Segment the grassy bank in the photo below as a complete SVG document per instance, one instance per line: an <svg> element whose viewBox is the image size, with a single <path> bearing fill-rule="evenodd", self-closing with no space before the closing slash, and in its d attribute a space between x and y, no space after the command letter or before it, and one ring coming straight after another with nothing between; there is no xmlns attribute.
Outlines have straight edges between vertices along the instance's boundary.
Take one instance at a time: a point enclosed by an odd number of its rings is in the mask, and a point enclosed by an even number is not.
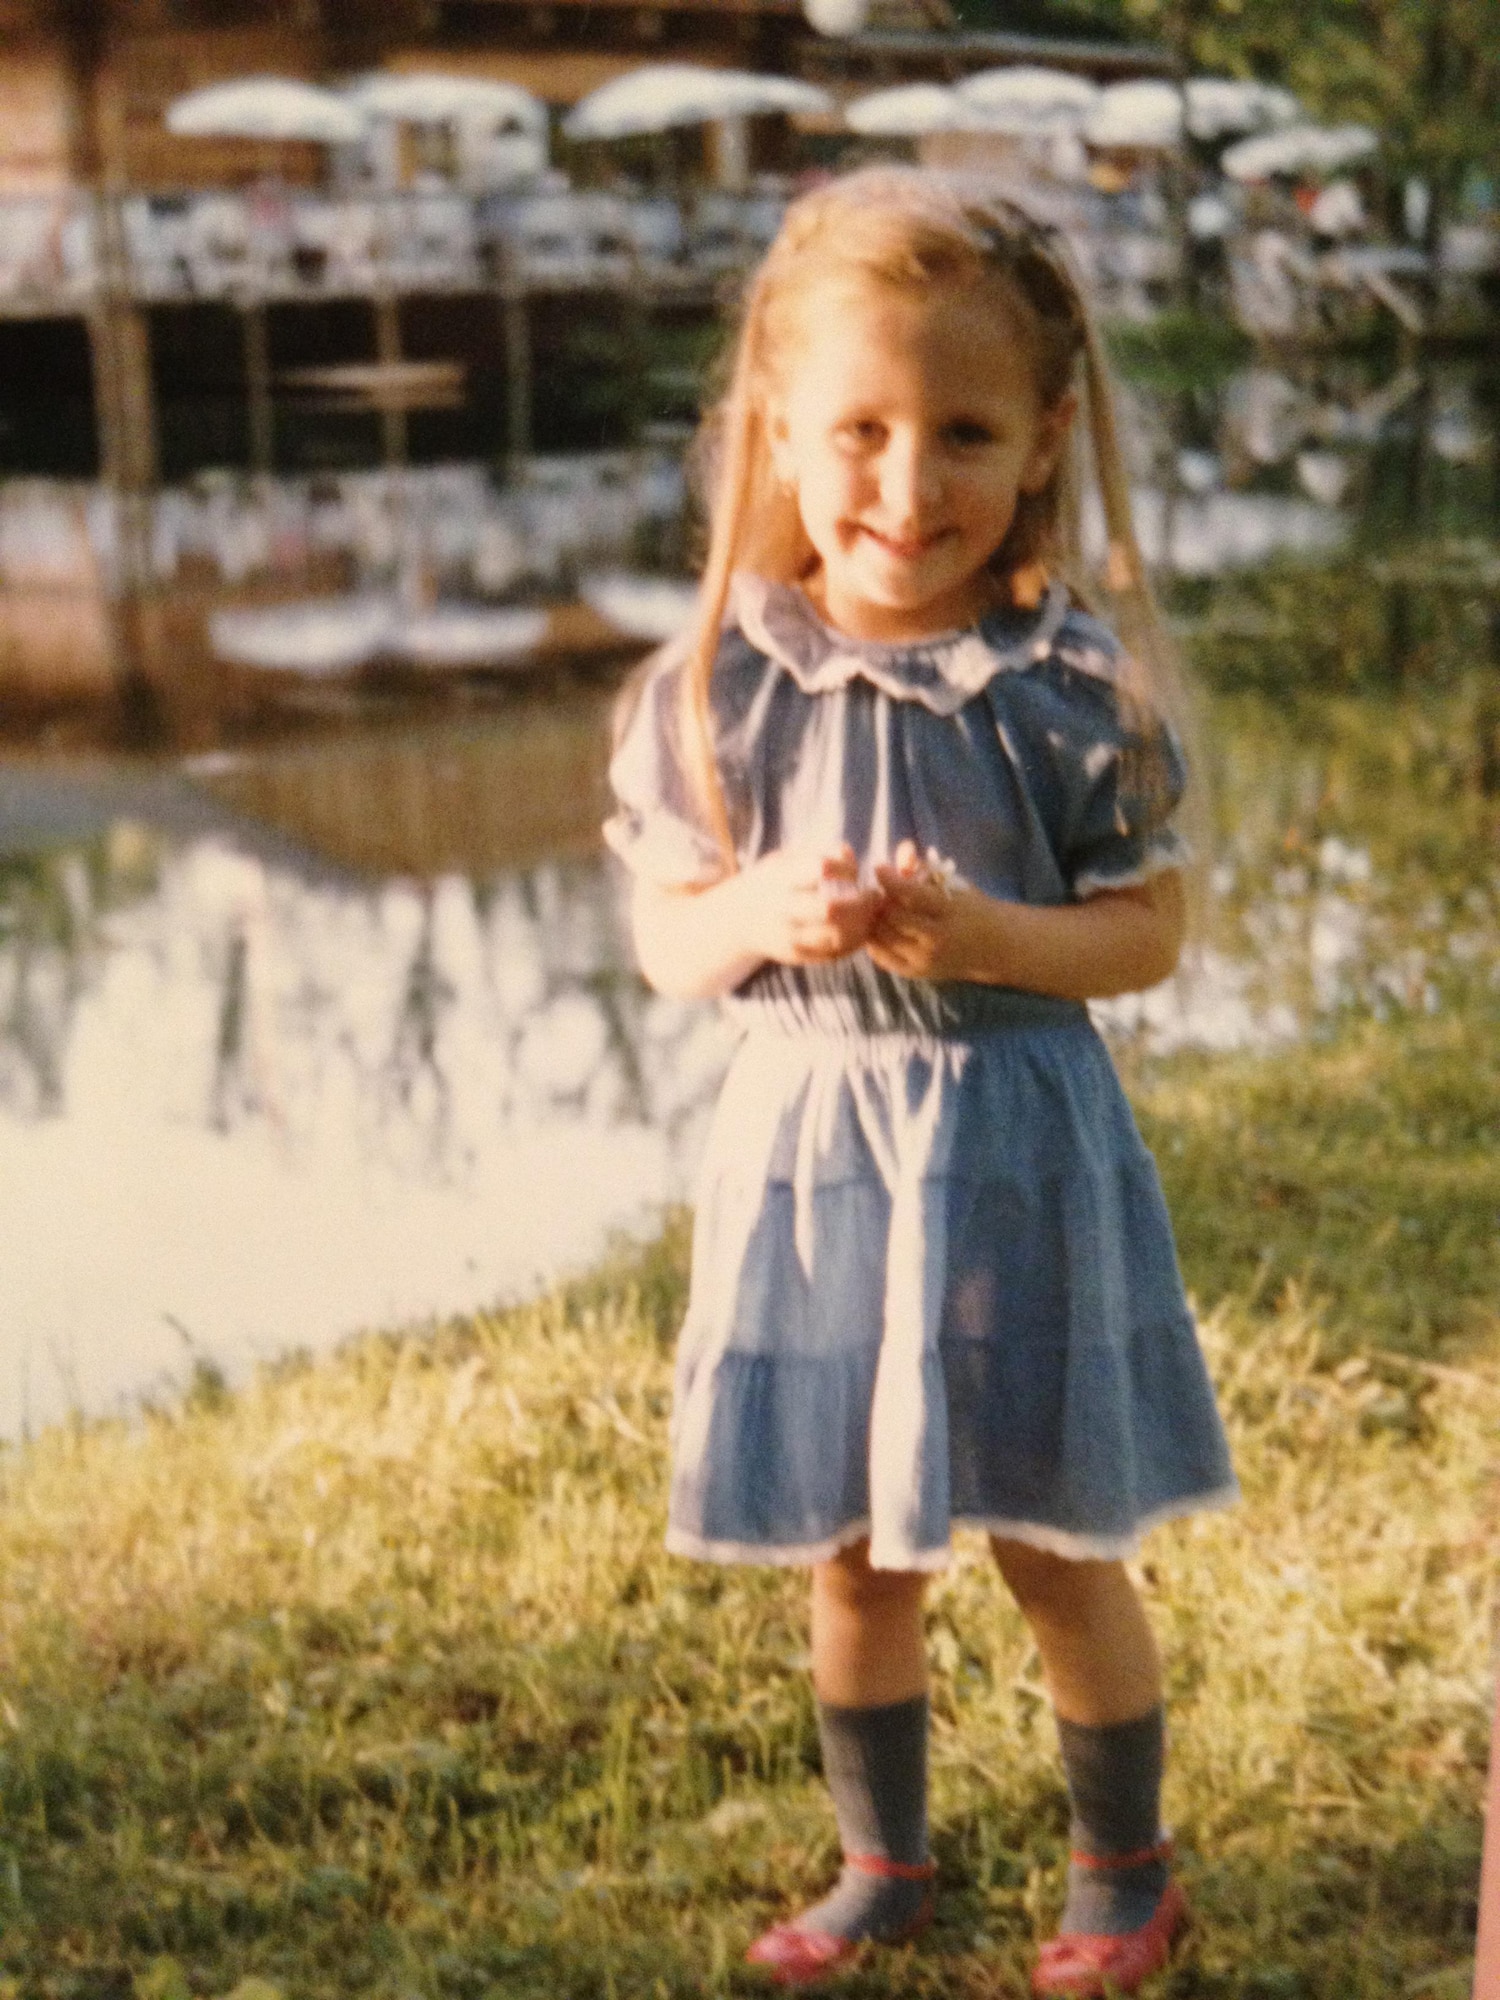
<svg viewBox="0 0 1500 2000"><path fill-rule="evenodd" d="M670 1335L682 1294L683 1232L592 1279L517 1311L358 1344L327 1364L283 1367L233 1397L205 1381L183 1407L144 1423L51 1434L4 1464L0 1629L0 1960L14 1995L223 1994L252 1973L299 1994L655 1996L742 1990L738 1956L755 1929L827 1876L834 1832L816 1777L799 1580L682 1564L660 1552ZM1153 1536L1142 1571L1170 1660L1175 1751L1169 1801L1201 1919L1164 1995L1458 1996L1471 1943L1489 1666L1490 1488L1500 1407L1496 1346L1471 1310L1461 1360L1396 1355L1358 1337L1361 1298L1387 1330L1384 1216L1427 1212L1432 1154L1412 1141L1470 1068L1469 1116L1500 1111L1490 1038L1432 1025L1430 1043L1390 1028L1253 1065L1168 1064L1139 1090L1171 1187L1246 1493L1239 1509ZM1034 1654L976 1545L934 1589L935 1828L945 1901L931 1941L858 1977L852 1992L1014 1995L1058 1901L1066 1816ZM1452 1304L1448 1265L1413 1248L1399 1276L1405 1324L1437 1324ZM1448 1168L1473 1180L1475 1258L1500 1199L1482 1144L1448 1127ZM1257 1149L1228 1165L1225 1122L1261 1134ZM1349 1198L1337 1226L1320 1220L1333 1179Z"/></svg>
<svg viewBox="0 0 1500 2000"><path fill-rule="evenodd" d="M648 2000L754 1990L738 1962L749 1937L828 1879L835 1833L816 1773L801 1580L788 1574L708 1570L661 1553L670 1341L683 1298L685 1229L525 1308L361 1341L326 1363L282 1366L235 1395L205 1376L182 1405L142 1421L56 1431L0 1462L0 2000L169 2000L353 1995ZM1199 1919L1158 2000L1460 2000L1471 1955L1490 1679L1500 1384L1500 1038L1494 982L1493 804L1464 777L1465 719L1349 711L1282 728L1245 709L1227 768L1270 832L1233 845L1225 923L1323 922L1337 895L1341 936L1359 936L1345 997L1305 996L1304 1040L1269 1054L1126 1058L1127 1078L1162 1167L1245 1489L1239 1508L1153 1535L1140 1571L1168 1657L1174 1751L1167 1804ZM923 1945L852 1975L850 1994L1014 1997L1059 1907L1067 1815L1034 1652L976 1545L965 1545L930 1597L939 1924ZM1375 855L1368 881L1347 860L1355 840Z"/></svg>

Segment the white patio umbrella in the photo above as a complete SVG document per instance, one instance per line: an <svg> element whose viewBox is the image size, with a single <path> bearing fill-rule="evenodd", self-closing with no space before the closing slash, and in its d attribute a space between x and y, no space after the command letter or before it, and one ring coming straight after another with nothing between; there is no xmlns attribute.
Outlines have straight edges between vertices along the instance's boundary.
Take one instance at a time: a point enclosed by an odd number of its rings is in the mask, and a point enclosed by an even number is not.
<svg viewBox="0 0 1500 2000"><path fill-rule="evenodd" d="M1334 173L1378 150L1379 137L1371 128L1353 123L1331 128L1302 123L1243 140L1226 150L1220 165L1229 177L1241 181L1263 180L1277 174Z"/></svg>
<svg viewBox="0 0 1500 2000"><path fill-rule="evenodd" d="M769 113L824 112L833 109L833 98L820 88L791 78L683 64L648 65L615 79L579 101L563 122L564 135L575 140L606 140L664 131L676 127Z"/></svg>
<svg viewBox="0 0 1500 2000"><path fill-rule="evenodd" d="M829 36L850 36L862 32L868 24L871 0L803 0L803 12L810 25L819 32Z"/></svg>
<svg viewBox="0 0 1500 2000"><path fill-rule="evenodd" d="M495 130L509 123L530 132L546 129L546 105L522 87L504 80L435 73L384 73L367 75L346 86L341 94L363 114L416 124L485 123Z"/></svg>
<svg viewBox="0 0 1500 2000"><path fill-rule="evenodd" d="M976 73L955 85L955 93L963 104L980 117L987 128L1021 134L1046 133L1077 126L1100 99L1101 89L1089 80L1069 72L1032 65L1016 65Z"/></svg>
<svg viewBox="0 0 1500 2000"><path fill-rule="evenodd" d="M849 129L867 136L913 136L962 128L975 122L955 92L934 83L921 82L877 91L845 104L843 116Z"/></svg>
<svg viewBox="0 0 1500 2000"><path fill-rule="evenodd" d="M699 590L694 583L637 572L614 570L586 574L579 580L579 598L598 614L630 636L658 642L672 638L689 624L697 604Z"/></svg>
<svg viewBox="0 0 1500 2000"><path fill-rule="evenodd" d="M1300 103L1290 91L1252 80L1215 77L1194 77L1186 82L1187 126L1192 136L1205 142L1290 125L1302 116Z"/></svg>
<svg viewBox="0 0 1500 2000"><path fill-rule="evenodd" d="M360 140L368 123L363 113L334 93L295 79L267 75L244 78L199 89L171 102L164 117L168 129L176 135L226 137L273 141L302 141L334 145Z"/></svg>
<svg viewBox="0 0 1500 2000"><path fill-rule="evenodd" d="M225 610L212 614L209 621L210 644L216 656L231 663L271 672L310 676L335 676L359 670L388 646L396 625L396 610L389 600L371 593L307 600L272 607Z"/></svg>
<svg viewBox="0 0 1500 2000"><path fill-rule="evenodd" d="M542 608L451 604L442 604L399 618L389 639L389 650L415 667L460 668L496 664L535 652L545 635L551 615Z"/></svg>
<svg viewBox="0 0 1500 2000"><path fill-rule="evenodd" d="M1155 79L1138 79L1105 87L1082 123L1081 134L1093 146L1163 150L1175 146L1181 138L1183 118L1182 94L1175 85Z"/></svg>

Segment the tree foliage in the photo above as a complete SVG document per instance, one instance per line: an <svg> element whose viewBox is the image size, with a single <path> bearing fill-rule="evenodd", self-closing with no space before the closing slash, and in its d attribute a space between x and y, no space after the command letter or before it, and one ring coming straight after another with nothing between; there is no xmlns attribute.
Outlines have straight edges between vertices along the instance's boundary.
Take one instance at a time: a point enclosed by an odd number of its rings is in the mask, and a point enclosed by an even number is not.
<svg viewBox="0 0 1500 2000"><path fill-rule="evenodd" d="M1394 173L1423 172L1441 188L1453 188L1470 166L1492 165L1500 154L1500 0L1069 0L1054 11L1057 32L1076 34L1084 23L1100 35L1157 42L1180 54L1192 72L1251 76L1290 87L1315 117L1333 122L1366 122L1381 133L1385 159ZM998 0L958 0L956 11L965 26L998 28L1012 24L1013 10Z"/></svg>

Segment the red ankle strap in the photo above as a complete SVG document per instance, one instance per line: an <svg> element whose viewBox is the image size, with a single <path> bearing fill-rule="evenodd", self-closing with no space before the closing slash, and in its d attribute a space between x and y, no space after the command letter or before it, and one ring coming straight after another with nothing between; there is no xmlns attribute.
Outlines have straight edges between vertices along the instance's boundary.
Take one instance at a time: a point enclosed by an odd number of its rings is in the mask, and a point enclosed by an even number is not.
<svg viewBox="0 0 1500 2000"><path fill-rule="evenodd" d="M1121 1870L1142 1866L1155 1861L1170 1859L1173 1853L1173 1843L1170 1836L1165 1836L1154 1846L1132 1852L1100 1856L1073 1849L1070 1854L1071 1864L1085 1869L1106 1870Z"/></svg>
<svg viewBox="0 0 1500 2000"><path fill-rule="evenodd" d="M843 1857L846 1865L860 1872L880 1877L916 1881L931 1880L935 1874L935 1865L931 1862L920 1864L905 1864L881 1856L847 1854Z"/></svg>

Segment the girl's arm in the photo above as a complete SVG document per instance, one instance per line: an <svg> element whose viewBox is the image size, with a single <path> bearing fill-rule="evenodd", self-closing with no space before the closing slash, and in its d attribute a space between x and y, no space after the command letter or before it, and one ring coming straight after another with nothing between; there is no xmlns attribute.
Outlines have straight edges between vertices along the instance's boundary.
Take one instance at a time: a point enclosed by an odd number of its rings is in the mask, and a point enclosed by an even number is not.
<svg viewBox="0 0 1500 2000"><path fill-rule="evenodd" d="M778 850L715 884L699 889L665 890L638 879L633 895L632 918L637 954L646 980L661 993L682 998L707 998L729 992L766 960L805 965L840 958L863 947L885 898L881 889L855 889L856 862L848 846L826 853Z"/></svg>
<svg viewBox="0 0 1500 2000"><path fill-rule="evenodd" d="M915 874L915 850L878 872L887 898L872 927L867 948L875 964L904 977L993 983L1062 998L1104 998L1153 986L1175 970L1185 937L1186 909L1181 873L1167 868L1141 884L1095 894L1083 902L1053 907L999 901L965 885L949 890Z"/></svg>

